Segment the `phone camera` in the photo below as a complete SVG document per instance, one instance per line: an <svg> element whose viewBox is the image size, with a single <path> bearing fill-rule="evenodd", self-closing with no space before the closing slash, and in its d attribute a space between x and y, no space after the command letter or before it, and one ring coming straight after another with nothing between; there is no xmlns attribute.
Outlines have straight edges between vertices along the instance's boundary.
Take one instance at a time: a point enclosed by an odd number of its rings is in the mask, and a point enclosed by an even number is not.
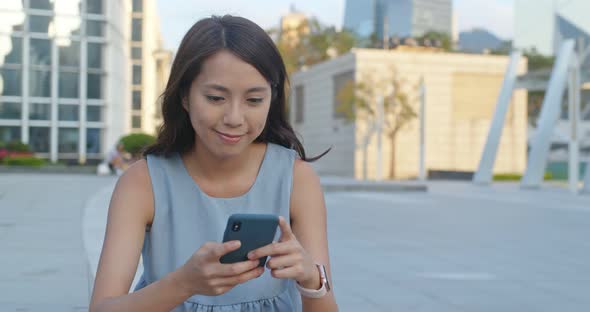
<svg viewBox="0 0 590 312"><path fill-rule="evenodd" d="M234 222L232 226L232 231L236 232L240 230L241 226L241 222Z"/></svg>

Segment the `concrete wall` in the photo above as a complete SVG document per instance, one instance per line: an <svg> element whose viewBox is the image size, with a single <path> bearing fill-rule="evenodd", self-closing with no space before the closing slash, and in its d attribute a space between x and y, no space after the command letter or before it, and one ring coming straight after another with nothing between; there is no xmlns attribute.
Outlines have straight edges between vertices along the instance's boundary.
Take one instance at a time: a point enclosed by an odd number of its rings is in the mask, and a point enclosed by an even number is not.
<svg viewBox="0 0 590 312"><path fill-rule="evenodd" d="M354 70L355 80L372 87L373 96L387 93L390 83L394 77L401 82L398 87L410 98L409 102L418 115L419 109L417 87L422 76L426 85L426 169L438 170L474 171L478 165L485 142L508 60L506 56L477 55L434 52L408 52L362 49L355 49L352 53L294 74L292 78L293 90L298 84L305 87L304 123L295 124L295 129L303 136L305 145L313 154L334 143L334 151L317 163L317 167L321 173L362 178L365 165L368 179L377 178L377 136L373 135L366 149L367 161L362 142L372 124L372 119L358 112L354 127L333 117L333 86L332 77L336 74ZM520 173L524 171L526 159L526 91L515 91L500 143L494 173ZM418 116L399 132L395 142L395 178L412 178L417 176L419 165L419 120ZM389 138L383 134L381 149L381 171L386 179L389 175L392 149ZM294 123L295 109L294 92L292 92L291 116ZM519 66L519 73L526 72L526 59Z"/></svg>
<svg viewBox="0 0 590 312"><path fill-rule="evenodd" d="M354 142L355 129L354 124L340 120L334 119L333 100L333 75L349 71L354 71L355 63L355 54L347 54L334 60L313 66L304 71L298 72L291 76L291 91L290 110L291 122L295 130L299 134L308 155L313 156L317 155L332 146L332 151L312 165L321 174L325 174L341 176L354 176ZM295 98L294 91L297 86L303 86L304 90L304 122L295 124Z"/></svg>
<svg viewBox="0 0 590 312"><path fill-rule="evenodd" d="M103 135L102 152L105 157L109 150L114 146L121 136L129 132L130 128L130 121L131 105L131 95L128 88L131 78L128 43L130 39L130 24L131 1L105 1L105 16L107 17L106 30L106 37L108 42L105 47L106 78L103 80L105 92L105 107L103 111L105 128Z"/></svg>
<svg viewBox="0 0 590 312"><path fill-rule="evenodd" d="M442 170L474 171L478 165L486 138L508 60L506 56L473 55L467 54L404 52L373 50L357 50L357 70L361 74L380 75L387 76L391 66L397 71L397 78L406 82L401 84L408 96L417 99L411 102L418 114L419 104L415 87L419 84L420 76L424 79L426 86L426 113L425 117L426 129L426 169ZM526 155L526 94L523 90L514 93L501 140L494 172L521 172L525 169ZM401 131L396 141L396 178L409 178L417 176L419 164L419 118L415 118L410 124ZM387 139L383 137L383 151L385 156L391 154L391 147ZM383 167L386 177L390 167L389 157L384 157ZM526 72L526 61L522 61L519 68L519 73ZM375 148L370 148L369 157L376 160ZM374 174L374 166L368 171Z"/></svg>

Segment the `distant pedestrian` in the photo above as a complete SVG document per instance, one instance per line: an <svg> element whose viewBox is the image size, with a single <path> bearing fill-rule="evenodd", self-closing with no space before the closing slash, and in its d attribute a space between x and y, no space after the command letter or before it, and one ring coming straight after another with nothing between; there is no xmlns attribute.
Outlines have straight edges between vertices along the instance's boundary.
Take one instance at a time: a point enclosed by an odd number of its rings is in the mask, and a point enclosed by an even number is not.
<svg viewBox="0 0 590 312"><path fill-rule="evenodd" d="M127 169L128 165L125 155L124 145L122 142L118 142L116 146L109 153L106 160L110 170L114 173L118 175L122 175L125 170Z"/></svg>

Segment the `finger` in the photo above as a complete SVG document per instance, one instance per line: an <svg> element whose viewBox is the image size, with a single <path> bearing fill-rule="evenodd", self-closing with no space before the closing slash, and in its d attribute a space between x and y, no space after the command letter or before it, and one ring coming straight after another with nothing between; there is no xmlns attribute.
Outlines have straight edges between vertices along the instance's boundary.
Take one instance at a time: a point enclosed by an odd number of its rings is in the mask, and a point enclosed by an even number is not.
<svg viewBox="0 0 590 312"><path fill-rule="evenodd" d="M283 279L294 279L301 274L297 267L293 266L290 267L288 267L281 269L277 269L271 270L271 274L274 278Z"/></svg>
<svg viewBox="0 0 590 312"><path fill-rule="evenodd" d="M217 243L213 243L212 250L209 254L211 256L210 259L218 260L224 255L232 251L239 249L241 245L240 241L235 240L233 241L229 241L222 244Z"/></svg>
<svg viewBox="0 0 590 312"><path fill-rule="evenodd" d="M264 273L264 267L255 268L235 276L228 277L224 277L219 279L215 283L221 286L226 286L232 287L239 284L244 283L260 276Z"/></svg>
<svg viewBox="0 0 590 312"><path fill-rule="evenodd" d="M279 242L274 242L272 243L252 251L248 253L248 259L252 260L261 258L267 256L274 256L288 254L292 252L295 249L292 243L288 242L281 243Z"/></svg>
<svg viewBox="0 0 590 312"><path fill-rule="evenodd" d="M259 264L259 260L247 260L249 261L244 261L231 264L220 264L222 263L217 264L215 268L216 272L215 276L220 277L230 277L239 275L249 271L256 268Z"/></svg>
<svg viewBox="0 0 590 312"><path fill-rule="evenodd" d="M293 233L289 223L286 221L284 217L280 216L279 219L279 226L281 231L281 235L279 241L283 242L295 238L295 236Z"/></svg>
<svg viewBox="0 0 590 312"><path fill-rule="evenodd" d="M300 255L298 254L287 254L289 255L285 255L271 258L267 263L266 267L272 270L285 268L293 266L298 263L302 260Z"/></svg>

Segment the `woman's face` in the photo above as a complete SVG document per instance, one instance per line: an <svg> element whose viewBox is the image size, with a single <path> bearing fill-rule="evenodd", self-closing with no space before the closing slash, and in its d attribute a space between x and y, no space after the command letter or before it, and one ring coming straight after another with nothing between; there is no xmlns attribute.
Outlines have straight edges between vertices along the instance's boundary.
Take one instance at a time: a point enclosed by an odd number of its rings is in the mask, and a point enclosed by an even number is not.
<svg viewBox="0 0 590 312"><path fill-rule="evenodd" d="M196 133L196 142L197 148L205 147L217 157L226 158L238 155L246 149L261 133L264 128L271 101L271 88L269 83L254 67L228 51L222 50L207 58L202 65L200 73L192 83L187 97L183 102L183 106L189 114L192 125Z"/></svg>

